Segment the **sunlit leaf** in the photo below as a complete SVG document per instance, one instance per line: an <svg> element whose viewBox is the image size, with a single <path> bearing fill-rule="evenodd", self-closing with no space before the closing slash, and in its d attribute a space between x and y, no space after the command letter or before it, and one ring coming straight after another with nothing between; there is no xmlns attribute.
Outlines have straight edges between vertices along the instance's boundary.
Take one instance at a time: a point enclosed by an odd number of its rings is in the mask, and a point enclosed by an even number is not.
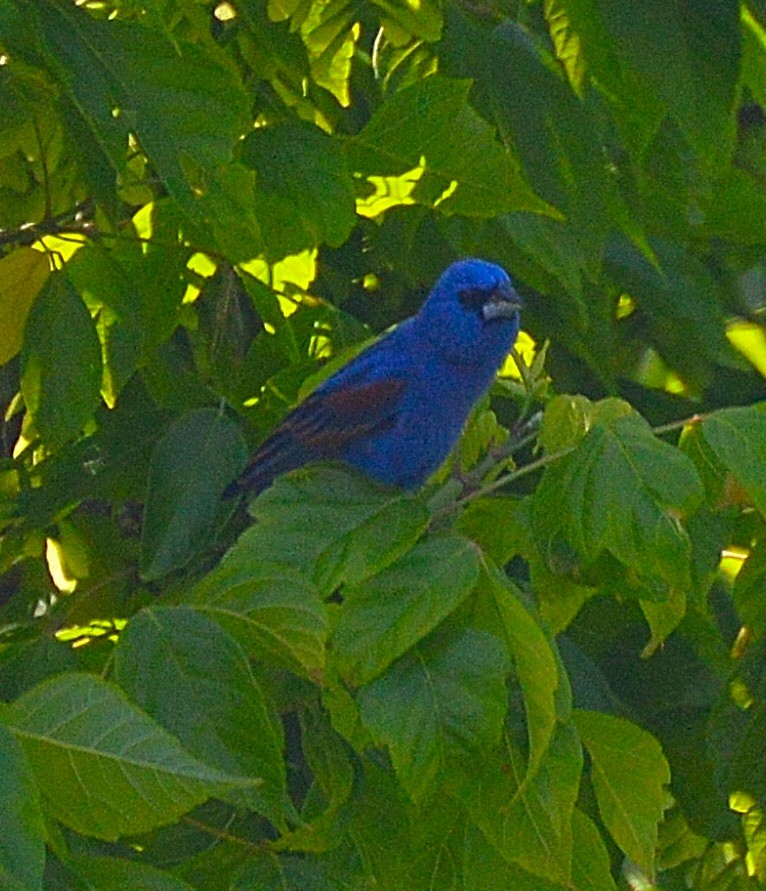
<svg viewBox="0 0 766 891"><path fill-rule="evenodd" d="M533 194L519 173L510 155L495 140L490 126L466 103L470 83L436 75L399 92L386 103L348 144L349 160L354 170L367 175L399 175L419 165L422 156L425 160L425 174L412 193L413 200L436 206L443 212L488 217L513 210L546 211L546 205Z"/></svg>
<svg viewBox="0 0 766 891"><path fill-rule="evenodd" d="M0 341L0 367L15 355L21 347L26 318L35 299L44 285L50 273L50 262L45 254L30 248L21 248L0 259L0 329L3 333L3 337Z"/></svg>

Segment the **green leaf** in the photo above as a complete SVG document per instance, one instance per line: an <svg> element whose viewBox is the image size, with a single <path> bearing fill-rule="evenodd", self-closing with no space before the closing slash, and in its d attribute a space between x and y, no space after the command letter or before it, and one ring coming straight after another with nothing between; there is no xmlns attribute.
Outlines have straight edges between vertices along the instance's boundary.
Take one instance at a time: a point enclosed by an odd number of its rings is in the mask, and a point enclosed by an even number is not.
<svg viewBox="0 0 766 891"><path fill-rule="evenodd" d="M0 787L3 791L0 797L0 823L3 827L3 836L0 845L0 887L12 891L42 888L45 859L45 830L40 804L40 794L29 764L19 743L4 724L0 722Z"/></svg>
<svg viewBox="0 0 766 891"><path fill-rule="evenodd" d="M702 436L720 462L731 474L748 495L762 516L766 517L766 412L760 406L722 408L704 419L701 425Z"/></svg>
<svg viewBox="0 0 766 891"><path fill-rule="evenodd" d="M328 632L326 609L314 587L299 573L290 567L269 564L257 549L251 551L241 540L220 565L200 581L189 594L187 601L221 624L244 648L250 657L264 663L285 668L316 680L323 672L325 660L325 643Z"/></svg>
<svg viewBox="0 0 766 891"><path fill-rule="evenodd" d="M414 201L438 208L449 214L489 217L514 210L547 211L547 206L533 194L519 173L510 155L496 142L491 126L472 109L467 100L471 82L434 75L394 94L373 116L369 123L347 143L350 163L355 171L370 176L399 175L418 166L424 158L425 174L411 195Z"/></svg>
<svg viewBox="0 0 766 891"><path fill-rule="evenodd" d="M125 891L128 887L134 891L194 891L193 886L168 872L163 871L145 863L114 857L78 855L67 859L66 866L89 887L101 891Z"/></svg>
<svg viewBox="0 0 766 891"><path fill-rule="evenodd" d="M561 891L562 885L533 874L503 857L478 827L469 825L466 829L463 855L464 861L464 891L538 891Z"/></svg>
<svg viewBox="0 0 766 891"><path fill-rule="evenodd" d="M573 715L575 725L591 759L591 776L601 816L611 835L623 851L648 875L653 875L659 823L668 802L665 786L670 783L670 771L659 744L650 734L626 720L602 713L576 710Z"/></svg>
<svg viewBox="0 0 766 891"><path fill-rule="evenodd" d="M733 109L739 74L741 39L738 5L731 3L720 4L703 0L691 4L676 0L650 0L642 4L641 15L636 15L635 10L614 0L599 0L598 7L605 27L613 41L621 66L647 87L682 127L694 145L699 161L710 166L726 160L733 146L734 132Z"/></svg>
<svg viewBox="0 0 766 891"><path fill-rule="evenodd" d="M176 737L189 752L204 762L232 774L257 778L264 782L255 789L235 790L229 797L267 817L276 825L282 825L286 795L281 726L269 712L263 692L253 676L247 657L239 644L211 619L188 607L144 609L133 617L121 634L115 653L115 675L118 682L136 704Z"/></svg>
<svg viewBox="0 0 766 891"><path fill-rule="evenodd" d="M90 674L66 673L50 679L22 695L6 712L8 725L25 752L41 790L45 810L58 821L80 833L112 841L122 835L135 834L172 822L196 805L235 786L250 786L252 781L224 773L191 757L178 741L127 700L120 689Z"/></svg>
<svg viewBox="0 0 766 891"><path fill-rule="evenodd" d="M338 621L331 639L333 655L342 675L353 685L365 684L381 674L390 664L403 655L441 623L472 591L478 578L479 566L477 550L471 542L454 535L442 535L428 538L378 574L356 586L346 587Z"/></svg>
<svg viewBox="0 0 766 891"><path fill-rule="evenodd" d="M539 440L547 452L553 452L577 445L593 426L606 423L634 412L630 404L621 399L609 398L594 402L581 395L556 395L546 404L539 435Z"/></svg>
<svg viewBox="0 0 766 891"><path fill-rule="evenodd" d="M325 244L336 248L346 241L356 221L353 181L347 168L345 158L337 141L310 124L293 122L281 125L253 130L244 141L242 147L242 162L256 171L255 209L260 218L269 220L271 225L264 232L267 258L274 260Z"/></svg>
<svg viewBox="0 0 766 891"><path fill-rule="evenodd" d="M506 739L503 747L486 759L476 759L461 782L458 793L473 819L487 838L506 860L516 863L537 877L569 887L573 849L572 816L579 789L583 758L581 747L572 723L557 725L557 730L540 768L530 782L525 782L526 758Z"/></svg>
<svg viewBox="0 0 766 891"><path fill-rule="evenodd" d="M606 550L646 580L681 587L689 587L691 550L688 535L680 523L680 516L694 509L702 497L700 479L690 459L678 450L654 437L648 425L640 416L633 414L593 428L573 451L548 468L533 498L533 525L542 550L552 555L563 542L583 558L593 560Z"/></svg>
<svg viewBox="0 0 766 891"><path fill-rule="evenodd" d="M32 248L22 247L5 256L0 259L0 329L3 333L3 338L0 342L0 367L9 361L21 348L25 323L31 307L50 275L50 265L48 257L43 253Z"/></svg>
<svg viewBox="0 0 766 891"><path fill-rule="evenodd" d="M239 553L258 554L272 562L281 562L297 567L311 576L321 592L330 594L340 583L355 584L380 571L412 547L427 526L430 518L427 508L417 496L382 487L346 467L330 465L317 465L297 470L280 478L251 505L250 510L257 522L239 540L232 553L232 560Z"/></svg>
<svg viewBox="0 0 766 891"><path fill-rule="evenodd" d="M519 683L522 689L529 740L529 758L527 783L539 768L555 733L557 717L566 721L568 714L557 715L555 692L561 681L552 645L538 622L523 604L515 587L496 567L484 565L479 589L487 593L499 618L509 651L513 658Z"/></svg>
<svg viewBox="0 0 766 891"><path fill-rule="evenodd" d="M529 525L523 501L519 499L494 495L490 497L477 498L469 502L456 518L455 529L478 544L483 552L499 566L506 565L514 555L525 553L529 534Z"/></svg>
<svg viewBox="0 0 766 891"><path fill-rule="evenodd" d="M358 696L362 720L378 743L388 747L399 780L414 801L422 801L432 789L437 776L453 758L476 757L499 740L507 705L506 675L509 667L502 643L493 635L471 629L452 629L439 631L405 655L381 677L361 689Z"/></svg>
<svg viewBox="0 0 766 891"><path fill-rule="evenodd" d="M116 174L122 171L128 146L128 132L134 133L168 191L190 217L200 220L202 207L195 197L194 189L205 190L205 174L230 161L235 143L247 126L249 101L233 67L206 46L169 38L164 32L121 21L95 21L88 13L62 3L35 5L48 63L71 102L81 130L88 134L89 144L106 158Z"/></svg>
<svg viewBox="0 0 766 891"><path fill-rule="evenodd" d="M589 817L580 808L575 808L572 816L573 844L572 877L573 887L579 891L617 891L617 886L611 874L610 856L600 832Z"/></svg>
<svg viewBox="0 0 766 891"><path fill-rule="evenodd" d="M95 326L84 304L64 274L57 273L50 276L27 317L21 356L21 388L26 406L42 439L51 446L59 446L81 434L86 424L90 421L99 402L101 378L101 350Z"/></svg>
<svg viewBox="0 0 766 891"><path fill-rule="evenodd" d="M239 427L227 417L214 409L200 409L188 413L176 421L157 444L152 455L141 543L141 569L144 579L157 579L183 566L206 548L216 521L216 512L221 509L220 498L225 488L244 466L247 454L246 445Z"/></svg>

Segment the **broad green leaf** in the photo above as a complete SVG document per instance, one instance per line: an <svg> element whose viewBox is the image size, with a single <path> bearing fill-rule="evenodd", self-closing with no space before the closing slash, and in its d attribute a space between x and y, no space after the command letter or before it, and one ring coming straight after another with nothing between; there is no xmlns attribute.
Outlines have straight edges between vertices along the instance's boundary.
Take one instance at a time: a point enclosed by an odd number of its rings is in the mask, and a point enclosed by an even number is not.
<svg viewBox="0 0 766 891"><path fill-rule="evenodd" d="M50 275L50 262L45 254L32 248L22 247L5 256L0 259L0 331L4 332L0 345L0 367L15 356L21 347L26 319L31 307Z"/></svg>
<svg viewBox="0 0 766 891"><path fill-rule="evenodd" d="M198 219L202 215L194 191L205 191L205 175L231 160L233 146L248 124L248 99L232 67L204 45L172 39L159 30L119 21L97 21L84 11L68 5L51 3L34 6L45 48L45 58L67 94L78 122L78 131L86 132L90 147L117 173L123 169L129 131L134 133L168 191L190 217Z"/></svg>
<svg viewBox="0 0 766 891"><path fill-rule="evenodd" d="M529 783L524 781L527 772L526 757L508 740L490 757L475 760L460 782L458 793L473 819L487 838L506 860L516 863L535 876L569 887L573 849L572 816L579 789L583 760L582 750L573 724L559 724L539 770Z"/></svg>
<svg viewBox="0 0 766 891"><path fill-rule="evenodd" d="M653 875L659 824L668 801L665 787L670 781L670 770L658 742L647 732L626 720L602 713L576 710L573 715L575 725L591 759L591 777L601 817L617 844L647 875Z"/></svg>
<svg viewBox="0 0 766 891"><path fill-rule="evenodd" d="M330 641L334 659L341 673L351 684L359 685L367 683L382 673L390 664L403 655L441 623L472 591L478 578L479 568L477 549L470 542L455 535L442 535L428 538L378 574L356 586L348 586L345 590L339 618Z"/></svg>
<svg viewBox="0 0 766 891"><path fill-rule="evenodd" d="M269 712L263 692L254 677L243 648L215 622L200 612L187 607L144 609L133 617L121 633L115 653L115 675L118 682L136 704L176 737L191 754L226 772L263 780L257 788L233 791L228 797L266 816L276 825L282 824L286 797L281 725Z"/></svg>
<svg viewBox="0 0 766 891"><path fill-rule="evenodd" d="M614 43L621 66L632 74L634 80L647 86L685 131L695 148L699 161L710 166L727 159L733 145L734 131L733 109L739 73L741 42L738 5L734 3L710 4L702 2L688 4L679 0L652 0L642 3L640 15L632 8L614 0L599 0L597 5L605 27ZM652 52L644 51L650 45Z"/></svg>
<svg viewBox="0 0 766 891"><path fill-rule="evenodd" d="M526 871L519 865L504 858L498 849L494 847L481 830L473 825L467 825L465 835L463 857L464 885L460 886L465 891L539 891L562 891L562 885Z"/></svg>
<svg viewBox="0 0 766 891"><path fill-rule="evenodd" d="M633 412L631 405L622 399L609 398L594 402L581 395L556 395L546 405L540 430L539 439L547 452L553 452L577 445L593 426L604 424Z"/></svg>
<svg viewBox="0 0 766 891"><path fill-rule="evenodd" d="M268 6L270 19L278 20L291 16L293 29L298 29L308 51L312 77L317 84L331 92L343 107L350 105L350 93L349 82L351 70L351 63L360 31L357 6L350 0L337 0L331 3L323 2L310 4L271 0Z"/></svg>
<svg viewBox="0 0 766 891"><path fill-rule="evenodd" d="M22 747L40 787L44 808L52 817L80 833L108 840L139 833L175 821L179 816L210 797L219 795L233 787L248 787L252 780L226 774L189 756L177 740L131 703L119 688L90 674L68 673L53 677L21 696L6 712L7 724Z"/></svg>
<svg viewBox="0 0 766 891"><path fill-rule="evenodd" d="M497 496L474 499L467 504L456 519L455 526L456 530L478 544L483 552L499 566L505 565L513 556L526 553L529 534L529 524L523 507L524 502L517 498Z"/></svg>
<svg viewBox="0 0 766 891"><path fill-rule="evenodd" d="M339 143L313 125L301 122L252 130L242 145L242 162L256 171L255 209L260 218L270 220L270 225L263 231L267 257L272 260L325 244L337 248L347 239L356 221L353 182Z"/></svg>
<svg viewBox="0 0 766 891"><path fill-rule="evenodd" d="M617 886L611 874L610 856L600 832L589 817L581 809L575 807L572 817L573 842L572 877L573 888L579 891L617 891Z"/></svg>
<svg viewBox="0 0 766 891"><path fill-rule="evenodd" d="M412 193L413 200L452 214L486 217L515 210L546 212L547 206L534 195L519 173L511 155L496 141L491 126L466 102L471 82L434 75L395 94L373 116L369 123L347 143L350 165L354 171L370 176L399 175L424 163L426 172Z"/></svg>
<svg viewBox="0 0 766 891"><path fill-rule="evenodd" d="M747 493L762 516L766 518L766 412L759 406L723 408L706 417L701 426L702 435L720 463L727 469Z"/></svg>
<svg viewBox="0 0 766 891"><path fill-rule="evenodd" d="M51 446L58 446L78 436L91 418L99 402L101 375L101 350L95 326L83 302L63 273L56 273L49 277L27 317L21 356L21 388L26 407L42 439Z"/></svg>
<svg viewBox="0 0 766 891"><path fill-rule="evenodd" d="M325 643L328 633L326 609L314 587L299 573L289 566L268 564L265 555L243 547L240 540L221 565L204 577L190 592L187 601L221 624L242 645L249 656L257 661L285 668L316 680L323 672L325 660Z"/></svg>
<svg viewBox="0 0 766 891"><path fill-rule="evenodd" d="M555 655L546 634L521 601L512 583L494 566L484 566L479 589L486 592L498 614L509 652L512 656L523 695L529 739L529 758L527 783L539 768L555 733L557 717L567 721L568 714L557 715L555 692L561 681Z"/></svg>
<svg viewBox="0 0 766 891"><path fill-rule="evenodd" d="M0 723L0 787L2 791L0 798L0 824L3 828L0 844L0 887L15 891L25 891L42 887L45 861L45 830L40 804L40 795L33 773L20 745L5 724Z"/></svg>
<svg viewBox="0 0 766 891"><path fill-rule="evenodd" d="M300 469L280 478L251 505L250 510L257 522L241 537L229 557L237 561L240 553L295 566L310 575L322 593L331 593L340 583L355 584L380 571L412 547L427 526L430 518L426 507L417 496L377 485L344 466L318 465Z"/></svg>
<svg viewBox="0 0 766 891"><path fill-rule="evenodd" d="M382 676L360 690L358 697L362 720L378 744L388 747L399 780L414 801L422 801L433 788L437 776L454 758L477 757L499 740L507 705L506 675L509 668L503 644L493 635L471 629L452 628L439 631L406 654Z"/></svg>
<svg viewBox="0 0 766 891"><path fill-rule="evenodd" d="M583 559L593 560L606 550L649 582L685 587L689 586L691 549L688 537L679 518L696 507L702 496L700 479L690 459L680 451L654 437L648 425L640 416L633 414L591 429L574 450L547 468L533 499L533 526L543 553L553 554L563 543Z"/></svg>
<svg viewBox="0 0 766 891"><path fill-rule="evenodd" d="M247 450L240 428L226 416L213 409L201 409L188 413L175 422L158 443L152 455L141 543L141 571L145 579L157 579L185 565L208 545L215 524L217 511L225 509L220 506L221 495L228 484L245 465Z"/></svg>
<svg viewBox="0 0 766 891"><path fill-rule="evenodd" d="M133 891L194 891L193 886L168 872L158 869L153 866L133 860L102 856L77 855L66 860L67 867L90 888L100 891L124 891L129 888Z"/></svg>

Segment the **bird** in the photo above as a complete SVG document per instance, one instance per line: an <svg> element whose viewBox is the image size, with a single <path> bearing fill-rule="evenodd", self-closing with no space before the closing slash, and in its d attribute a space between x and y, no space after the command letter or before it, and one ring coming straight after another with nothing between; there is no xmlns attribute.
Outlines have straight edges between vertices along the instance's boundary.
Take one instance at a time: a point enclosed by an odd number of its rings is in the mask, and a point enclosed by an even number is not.
<svg viewBox="0 0 766 891"><path fill-rule="evenodd" d="M452 262L439 278L418 313L398 325L330 376L285 418L251 456L243 472L224 492L228 497L243 493L252 498L270 486L277 476L312 462L326 460L345 462L377 482L410 490L420 487L441 465L460 436L472 408L488 389L519 334L521 299L504 269L496 264L473 257Z"/></svg>

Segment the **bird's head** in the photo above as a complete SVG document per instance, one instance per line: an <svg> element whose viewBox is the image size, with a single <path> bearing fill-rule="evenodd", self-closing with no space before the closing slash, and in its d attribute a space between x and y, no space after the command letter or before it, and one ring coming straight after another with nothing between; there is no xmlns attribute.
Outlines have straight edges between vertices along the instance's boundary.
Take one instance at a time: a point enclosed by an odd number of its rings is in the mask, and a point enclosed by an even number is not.
<svg viewBox="0 0 766 891"><path fill-rule="evenodd" d="M513 344L519 331L519 312L522 302L505 271L497 264L477 259L464 259L451 264L440 277L417 316L428 338L449 360L458 363L472 363L499 352L501 360Z"/></svg>

